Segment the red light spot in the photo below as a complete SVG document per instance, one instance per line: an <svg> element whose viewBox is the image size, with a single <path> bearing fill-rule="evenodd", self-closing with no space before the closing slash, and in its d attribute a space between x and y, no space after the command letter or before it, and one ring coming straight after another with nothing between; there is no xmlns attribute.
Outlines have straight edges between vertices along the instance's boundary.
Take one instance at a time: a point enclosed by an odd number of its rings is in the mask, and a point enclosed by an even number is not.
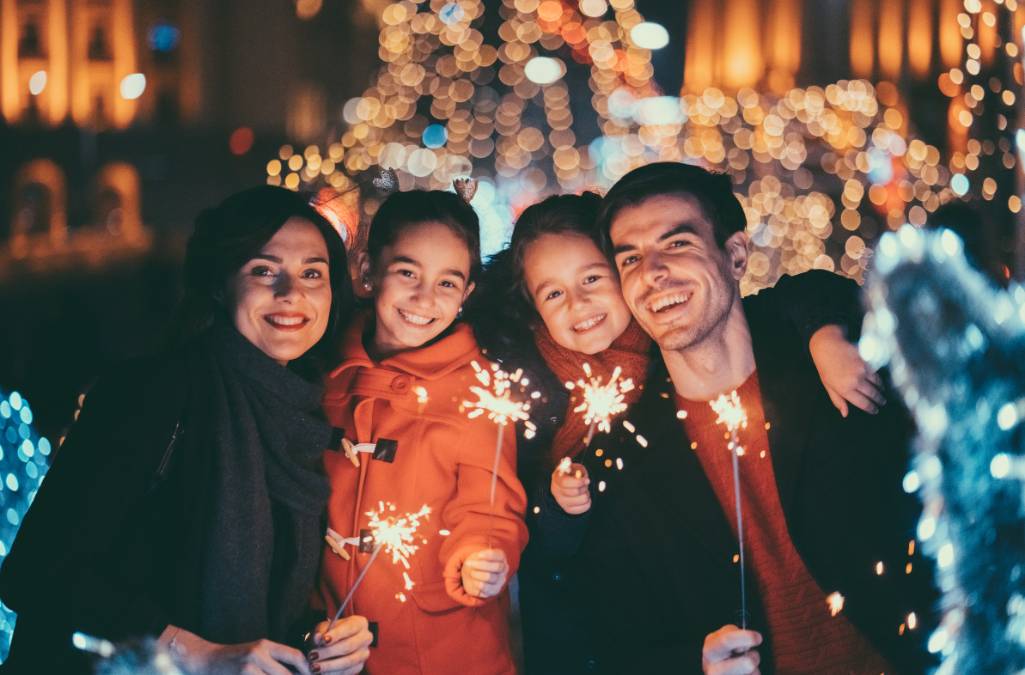
<svg viewBox="0 0 1025 675"><path fill-rule="evenodd" d="M229 140L229 148L232 154L239 156L246 154L252 148L254 141L254 132L248 127L239 127L231 133Z"/></svg>

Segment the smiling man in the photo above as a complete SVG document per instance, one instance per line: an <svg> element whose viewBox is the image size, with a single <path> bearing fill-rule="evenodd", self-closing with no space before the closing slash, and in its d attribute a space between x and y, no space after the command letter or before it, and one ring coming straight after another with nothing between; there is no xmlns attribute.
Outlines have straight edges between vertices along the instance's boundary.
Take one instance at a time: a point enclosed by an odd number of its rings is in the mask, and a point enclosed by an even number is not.
<svg viewBox="0 0 1025 675"><path fill-rule="evenodd" d="M728 177L678 163L657 163L627 173L605 196L600 222L631 313L656 343L660 355L629 418L648 442L646 454L629 469L611 504L589 530L586 559L594 582L613 588L595 609L608 672L805 673L920 673L927 661L922 642L934 606L931 576L911 537L918 504L900 490L907 459L908 424L896 405L882 405L877 416L853 410L846 417L833 408L808 356L806 344L772 306L773 288L742 301L738 284L749 260L745 215ZM736 390L748 421L740 431L739 481L735 484L728 435L708 403ZM747 615L742 617L735 487L739 483L743 512ZM874 389L864 394L883 403Z"/></svg>

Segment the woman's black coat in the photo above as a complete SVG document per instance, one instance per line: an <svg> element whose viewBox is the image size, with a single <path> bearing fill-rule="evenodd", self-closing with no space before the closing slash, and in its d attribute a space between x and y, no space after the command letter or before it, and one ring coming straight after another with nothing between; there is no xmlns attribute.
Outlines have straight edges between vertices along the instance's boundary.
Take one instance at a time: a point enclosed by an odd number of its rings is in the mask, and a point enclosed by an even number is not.
<svg viewBox="0 0 1025 675"><path fill-rule="evenodd" d="M91 672L88 661L71 647L71 633L79 631L117 641L158 634L170 623L209 638L200 627L209 623L209 581L210 569L235 570L248 564L247 555L255 555L257 534L252 551L224 560L212 559L210 551L225 551L221 542L211 546L212 538L233 536L217 530L216 520L210 518L212 502L236 497L212 493L224 480L217 476L219 446L211 439L224 436L218 421L198 411L211 408L210 349L200 341L169 356L126 363L97 382L49 471L0 572L0 599L18 614L10 655L0 670L6 673L49 672ZM303 546L305 560L296 560L297 530L275 502L271 539L286 554L273 554L273 566L302 570L305 597L312 588L321 546ZM241 635L239 640L266 637L284 641L293 635ZM318 515L310 528L321 534L322 521ZM329 435L331 429L322 421L315 429ZM305 413L295 413L295 423L306 424ZM310 617L288 616L295 621ZM276 572L273 579L287 579ZM240 349L256 349L247 343Z"/></svg>

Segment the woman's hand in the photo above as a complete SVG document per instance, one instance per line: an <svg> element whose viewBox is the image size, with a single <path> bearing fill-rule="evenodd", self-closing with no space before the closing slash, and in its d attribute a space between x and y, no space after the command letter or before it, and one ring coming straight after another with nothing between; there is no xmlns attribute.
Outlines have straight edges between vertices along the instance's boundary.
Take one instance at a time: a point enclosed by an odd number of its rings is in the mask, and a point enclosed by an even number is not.
<svg viewBox="0 0 1025 675"><path fill-rule="evenodd" d="M862 360L856 346L847 340L841 328L836 325L827 325L817 330L810 339L809 347L812 358L824 386L833 404L845 418L848 414L848 402L872 415L878 412L878 407L885 404L885 399L881 391L882 384L878 375Z"/></svg>
<svg viewBox="0 0 1025 675"><path fill-rule="evenodd" d="M191 632L169 625L160 638L161 643L166 644L174 657L184 662L190 669L213 675L225 675L241 673L245 675L291 675L296 672L305 675L311 674L305 655L299 650L268 640L261 640L238 644L222 644L207 641Z"/></svg>
<svg viewBox="0 0 1025 675"><path fill-rule="evenodd" d="M368 621L363 616L350 616L337 620L328 632L329 621L322 622L315 628L313 637L314 649L309 652L310 669L314 674L357 675L362 671L370 653L370 646L373 641L373 635L369 629Z"/></svg>
<svg viewBox="0 0 1025 675"><path fill-rule="evenodd" d="M555 500L563 511L571 515L577 515L587 512L591 506L591 498L589 487L590 481L586 467L581 464L570 464L565 471L561 465L552 473L550 489Z"/></svg>
<svg viewBox="0 0 1025 675"><path fill-rule="evenodd" d="M509 567L505 552L499 549L482 549L467 557L460 570L463 589L470 596L484 599L496 596L503 588L507 579Z"/></svg>

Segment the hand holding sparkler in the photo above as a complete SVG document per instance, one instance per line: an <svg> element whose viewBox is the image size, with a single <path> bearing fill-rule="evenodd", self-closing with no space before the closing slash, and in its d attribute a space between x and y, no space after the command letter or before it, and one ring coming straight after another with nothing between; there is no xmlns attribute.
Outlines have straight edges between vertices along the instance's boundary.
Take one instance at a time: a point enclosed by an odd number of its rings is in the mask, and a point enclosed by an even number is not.
<svg viewBox="0 0 1025 675"><path fill-rule="evenodd" d="M374 637L370 630L367 619L361 616L350 616L338 620L329 630L329 622L325 621L317 625L312 637L314 649L308 653L308 660L311 666L316 665L318 673L337 673L345 675L357 675L362 672L369 655L369 649Z"/></svg>
<svg viewBox="0 0 1025 675"><path fill-rule="evenodd" d="M509 565L505 553L500 549L482 549L468 556L463 563L460 571L463 588L468 595L483 599L493 597L500 593L506 582L509 571Z"/></svg>
<svg viewBox="0 0 1025 675"><path fill-rule="evenodd" d="M550 487L553 497L562 510L570 515L577 515L587 512L591 506L591 497L589 489L590 479L586 467L578 463L572 463L570 458L566 457L553 472Z"/></svg>
<svg viewBox="0 0 1025 675"><path fill-rule="evenodd" d="M762 643L763 639L760 633L741 629L734 625L727 625L706 636L703 646L702 655L703 672L707 675L718 675L727 673L746 674L759 673L760 655L755 649Z"/></svg>

